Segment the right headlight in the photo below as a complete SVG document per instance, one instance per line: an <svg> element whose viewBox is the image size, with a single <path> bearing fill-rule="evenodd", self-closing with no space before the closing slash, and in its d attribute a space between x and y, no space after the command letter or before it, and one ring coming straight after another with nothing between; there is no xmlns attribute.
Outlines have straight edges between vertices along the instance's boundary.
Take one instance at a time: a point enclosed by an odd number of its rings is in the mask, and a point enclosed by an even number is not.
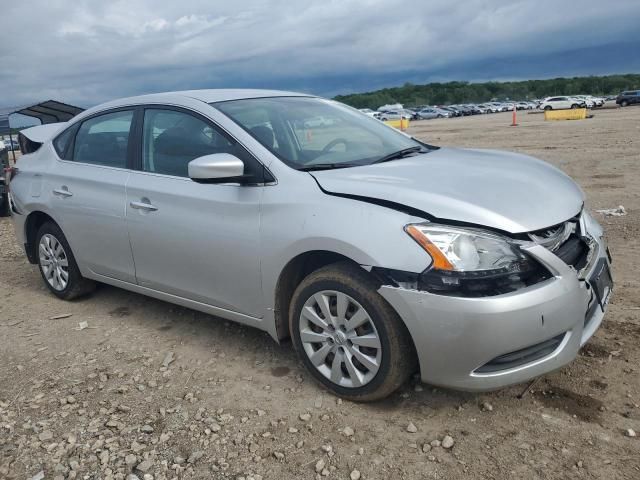
<svg viewBox="0 0 640 480"><path fill-rule="evenodd" d="M509 292L543 279L547 272L534 260L523 252L516 243L500 235L477 229L423 223L406 225L405 230L432 258L432 266L421 275L420 282L425 289L431 291L477 295L492 295Z"/></svg>
<svg viewBox="0 0 640 480"><path fill-rule="evenodd" d="M505 239L492 233L476 230L425 224L412 224L405 227L406 232L432 256L434 269L463 272L478 272L493 273L519 271L522 263L526 258L517 246L510 243Z"/></svg>

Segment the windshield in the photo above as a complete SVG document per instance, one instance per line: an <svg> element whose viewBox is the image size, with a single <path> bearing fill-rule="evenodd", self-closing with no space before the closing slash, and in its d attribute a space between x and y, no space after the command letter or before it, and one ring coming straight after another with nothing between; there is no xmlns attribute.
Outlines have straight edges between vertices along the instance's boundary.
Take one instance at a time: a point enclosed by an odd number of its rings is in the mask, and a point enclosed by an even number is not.
<svg viewBox="0 0 640 480"><path fill-rule="evenodd" d="M403 152L413 154L429 151L430 147L395 130L376 119L334 101L308 97L271 97L220 102L212 104L244 129L259 142L292 168L303 170L358 166L392 158L393 154Z"/></svg>

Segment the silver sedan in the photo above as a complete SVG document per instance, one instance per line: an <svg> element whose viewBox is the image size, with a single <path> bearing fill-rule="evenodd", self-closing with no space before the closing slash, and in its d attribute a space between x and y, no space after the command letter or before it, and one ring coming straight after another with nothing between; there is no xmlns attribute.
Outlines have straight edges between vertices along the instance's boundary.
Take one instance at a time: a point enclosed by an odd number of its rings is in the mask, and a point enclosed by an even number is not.
<svg viewBox="0 0 640 480"><path fill-rule="evenodd" d="M364 402L386 397L418 370L423 382L468 390L485 390L525 381L560 367L571 361L600 325L612 288L610 260L602 229L584 208L584 194L570 178L550 165L527 156L496 151L441 148L421 142L345 105L308 95L261 90L205 90L148 95L114 101L87 110L67 123L37 127L22 132L36 147L19 160L10 177L10 207L17 235L30 261L38 266L47 287L59 298L69 300L90 292L99 281L265 330L278 342L289 338L312 377L337 395Z"/></svg>

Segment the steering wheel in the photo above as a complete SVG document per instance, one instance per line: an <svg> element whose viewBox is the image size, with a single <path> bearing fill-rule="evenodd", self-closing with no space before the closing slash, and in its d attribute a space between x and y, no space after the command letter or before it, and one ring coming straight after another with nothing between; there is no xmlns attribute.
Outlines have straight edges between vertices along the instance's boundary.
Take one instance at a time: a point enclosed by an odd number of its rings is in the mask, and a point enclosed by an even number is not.
<svg viewBox="0 0 640 480"><path fill-rule="evenodd" d="M331 141L322 149L321 154L325 154L332 150L335 146L339 144L343 144L345 146L345 150L348 149L349 141L343 138L337 138Z"/></svg>

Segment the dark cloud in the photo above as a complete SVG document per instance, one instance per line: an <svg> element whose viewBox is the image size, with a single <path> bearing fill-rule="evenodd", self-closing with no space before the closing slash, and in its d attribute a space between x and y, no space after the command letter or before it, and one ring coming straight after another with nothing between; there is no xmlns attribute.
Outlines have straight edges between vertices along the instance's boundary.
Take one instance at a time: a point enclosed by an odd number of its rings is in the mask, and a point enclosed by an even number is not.
<svg viewBox="0 0 640 480"><path fill-rule="evenodd" d="M209 0L153 1L149 0L97 2L86 0L51 0L44 2L23 0L2 8L0 43L0 106L50 98L88 105L116 97L165 90L222 87L259 87L303 90L325 95L377 88L409 81L541 78L563 75L629 72L640 69L637 53L640 42L640 2L636 0L617 0L614 5L596 0L565 2L546 0L467 0L463 2L439 0L403 2L390 0L258 1L213 2Z"/></svg>

